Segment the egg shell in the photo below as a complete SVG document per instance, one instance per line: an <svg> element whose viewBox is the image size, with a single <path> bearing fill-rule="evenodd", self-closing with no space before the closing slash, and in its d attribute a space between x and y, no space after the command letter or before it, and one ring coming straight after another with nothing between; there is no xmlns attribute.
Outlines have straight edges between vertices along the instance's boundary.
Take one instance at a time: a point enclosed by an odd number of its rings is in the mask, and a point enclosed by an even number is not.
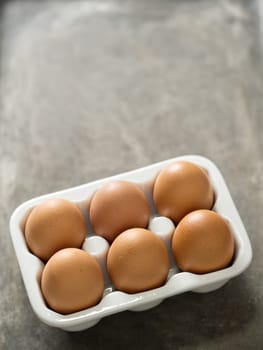
<svg viewBox="0 0 263 350"><path fill-rule="evenodd" d="M201 274L207 273L225 268L230 264L234 255L235 245L233 236L230 228L228 224L221 215L209 210L197 210L186 215L179 223L174 232L172 240L172 248L175 259L181 270Z"/></svg>
<svg viewBox="0 0 263 350"><path fill-rule="evenodd" d="M33 208L26 222L25 229L25 236L27 244L33 254L34 254L44 261L47 261L54 253L63 248L72 247L79 248L82 244L86 236L86 228L84 219L78 207L73 203L67 200L59 198L53 198L47 200Z"/></svg>
<svg viewBox="0 0 263 350"><path fill-rule="evenodd" d="M129 293L134 293L158 287L162 285L166 280L169 269L169 257L163 241L149 230L138 228L133 228L121 233L114 241L110 247L107 259L107 267L111 280L117 289Z"/></svg>
<svg viewBox="0 0 263 350"><path fill-rule="evenodd" d="M102 236L111 242L122 232L133 227L140 227L144 228L148 225L150 214L150 208L143 191L134 183L126 181L111 181L97 190L92 198L90 206L90 220L95 232L99 235Z"/></svg>
<svg viewBox="0 0 263 350"><path fill-rule="evenodd" d="M102 270L96 259L83 250L75 248L65 248L54 254L47 263L44 268L41 279L41 289L44 297L47 303L53 310L63 314L73 313L97 304L101 299L104 289L104 282Z"/></svg>
<svg viewBox="0 0 263 350"><path fill-rule="evenodd" d="M211 209L214 201L214 193L213 188L208 176L207 172L197 165L193 163L185 161L179 161L172 163L163 169L158 175L154 184L153 195L154 203L159 214L168 217L177 223L187 214L192 211L199 209Z"/></svg>

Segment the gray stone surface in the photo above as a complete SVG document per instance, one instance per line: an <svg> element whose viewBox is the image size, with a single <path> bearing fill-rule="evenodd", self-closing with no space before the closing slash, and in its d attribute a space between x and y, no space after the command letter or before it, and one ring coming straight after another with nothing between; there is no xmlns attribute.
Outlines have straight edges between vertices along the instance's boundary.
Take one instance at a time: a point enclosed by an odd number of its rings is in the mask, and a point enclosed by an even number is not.
<svg viewBox="0 0 263 350"><path fill-rule="evenodd" d="M214 349L263 349L263 271L262 214L263 194L262 39L262 26L260 15L261 1L218 0L156 1L105 1L100 2L80 1L7 1L0 6L0 56L1 64L0 87L0 199L0 349L7 349ZM124 312L104 319L95 327L83 332L69 333L48 327L39 321L30 307L10 240L8 225L9 217L16 206L30 198L122 172L182 154L201 154L213 160L222 171L251 239L254 255L252 263L246 272L215 292L202 295L190 293L167 299L160 306L142 313Z"/></svg>

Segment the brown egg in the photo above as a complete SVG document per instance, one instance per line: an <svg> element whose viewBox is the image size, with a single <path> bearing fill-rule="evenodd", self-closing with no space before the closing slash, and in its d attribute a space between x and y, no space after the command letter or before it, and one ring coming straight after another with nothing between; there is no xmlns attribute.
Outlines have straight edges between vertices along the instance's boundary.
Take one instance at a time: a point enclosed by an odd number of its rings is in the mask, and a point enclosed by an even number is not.
<svg viewBox="0 0 263 350"><path fill-rule="evenodd" d="M136 184L125 181L112 181L101 187L94 195L91 201L90 210L90 220L95 232L99 235L104 237L111 243L117 235L126 230L133 227L140 227L144 228L148 225L150 213L149 205L143 192Z"/></svg>
<svg viewBox="0 0 263 350"><path fill-rule="evenodd" d="M109 250L107 260L107 267L111 280L117 289L129 293L134 293L147 290L161 286L166 280L169 268L169 260L167 251L163 242L160 238L154 235L151 231L140 228L133 228L121 233L113 242Z"/></svg>
<svg viewBox="0 0 263 350"><path fill-rule="evenodd" d="M32 252L34 254L44 261L48 260L55 252L63 248L72 247L80 248L85 238L86 232L85 221L78 207L72 202L62 199L55 198L53 199L49 199L35 207L30 214L27 220L25 228L25 236L28 246Z"/></svg>
<svg viewBox="0 0 263 350"><path fill-rule="evenodd" d="M66 248L59 251L52 256L47 263L44 268L41 279L41 288L44 298L49 306L51 308L55 311L64 314L76 312L95 305L101 300L104 288L104 284L103 273L96 259L83 250L75 248Z"/></svg>
<svg viewBox="0 0 263 350"><path fill-rule="evenodd" d="M192 163L184 161L178 161L169 165L161 171L157 177L154 185L153 196L154 202L157 210L160 215L167 216L175 222L179 222L185 215L194 210L201 209L211 209L214 201L214 196L213 189L206 172L200 167Z"/></svg>
<svg viewBox="0 0 263 350"><path fill-rule="evenodd" d="M181 220L174 232L172 240L172 248L175 260L181 270L199 274L207 273L225 268L230 264L234 254L234 239L228 224L219 214L209 210L198 210L190 213Z"/></svg>

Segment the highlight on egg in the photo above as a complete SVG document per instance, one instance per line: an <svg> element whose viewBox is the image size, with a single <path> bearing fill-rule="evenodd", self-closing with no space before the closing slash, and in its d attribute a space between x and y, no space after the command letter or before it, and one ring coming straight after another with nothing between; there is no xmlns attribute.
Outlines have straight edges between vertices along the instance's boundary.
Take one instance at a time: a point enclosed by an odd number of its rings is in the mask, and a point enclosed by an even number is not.
<svg viewBox="0 0 263 350"><path fill-rule="evenodd" d="M175 260L181 270L198 274L203 274L223 269L230 265L233 259L235 250L235 241L230 227L227 221L222 216L215 212L210 210L196 210L185 216L178 224L174 232L172 240L172 249Z"/></svg>
<svg viewBox="0 0 263 350"><path fill-rule="evenodd" d="M144 193L137 184L126 181L112 181L107 183L96 191L91 200L89 215L91 223L96 234L101 236L111 242L122 232L130 228L137 227L146 228L149 222L150 208L147 199Z"/></svg>
<svg viewBox="0 0 263 350"><path fill-rule="evenodd" d="M211 209L214 202L214 191L207 172L199 166L193 163L185 161L177 161L170 164L166 167L158 174L154 184L153 193L153 198L156 209L158 213L171 219L176 223L177 223L187 214L192 211L200 209Z"/></svg>
<svg viewBox="0 0 263 350"><path fill-rule="evenodd" d="M80 210L77 205L67 200L60 198L53 198L45 201L33 208L25 224L25 236L26 242L31 252L44 261L46 261L56 252L61 249L71 247L80 248L86 236L86 227L84 219Z"/></svg>

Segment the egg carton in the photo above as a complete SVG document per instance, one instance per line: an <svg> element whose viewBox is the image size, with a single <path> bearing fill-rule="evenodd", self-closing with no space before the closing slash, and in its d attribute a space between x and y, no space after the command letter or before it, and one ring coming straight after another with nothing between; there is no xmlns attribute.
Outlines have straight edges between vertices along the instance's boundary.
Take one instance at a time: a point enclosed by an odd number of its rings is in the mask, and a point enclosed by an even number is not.
<svg viewBox="0 0 263 350"><path fill-rule="evenodd" d="M188 155L167 160L145 167L57 192L41 196L28 201L19 206L12 215L10 221L10 228L11 236L24 283L32 308L41 321L51 326L63 329L67 331L80 331L93 326L106 316L126 310L142 311L158 305L166 298L190 291L206 293L218 289L231 279L244 271L248 266L252 258L252 251L250 242L246 231L223 178L220 172L213 162L204 157L193 155ZM26 220L33 207L50 198L65 198L76 203L84 215L87 227L87 237L81 247L95 257L103 269L105 281L105 289L102 299L97 305L75 313L63 315L51 310L46 304L41 293L40 284L41 274L44 266L43 262L29 251L24 236L24 229ZM235 238L235 255L231 266L218 271L200 275L187 272L181 272L175 263L171 250L171 239L175 226L171 220L165 217L159 216L154 207L152 196L152 190L155 178L159 172L169 164L181 160L188 161L204 168L208 173L215 192L215 202L212 210L222 215L228 222ZM136 183L144 192L150 204L151 210L151 215L148 228L163 240L167 248L170 260L170 269L166 283L161 287L138 293L130 294L116 290L109 279L106 268L106 260L109 244L106 240L92 232L92 228L88 216L88 211L91 198L95 191L105 183L114 180L124 180Z"/></svg>

